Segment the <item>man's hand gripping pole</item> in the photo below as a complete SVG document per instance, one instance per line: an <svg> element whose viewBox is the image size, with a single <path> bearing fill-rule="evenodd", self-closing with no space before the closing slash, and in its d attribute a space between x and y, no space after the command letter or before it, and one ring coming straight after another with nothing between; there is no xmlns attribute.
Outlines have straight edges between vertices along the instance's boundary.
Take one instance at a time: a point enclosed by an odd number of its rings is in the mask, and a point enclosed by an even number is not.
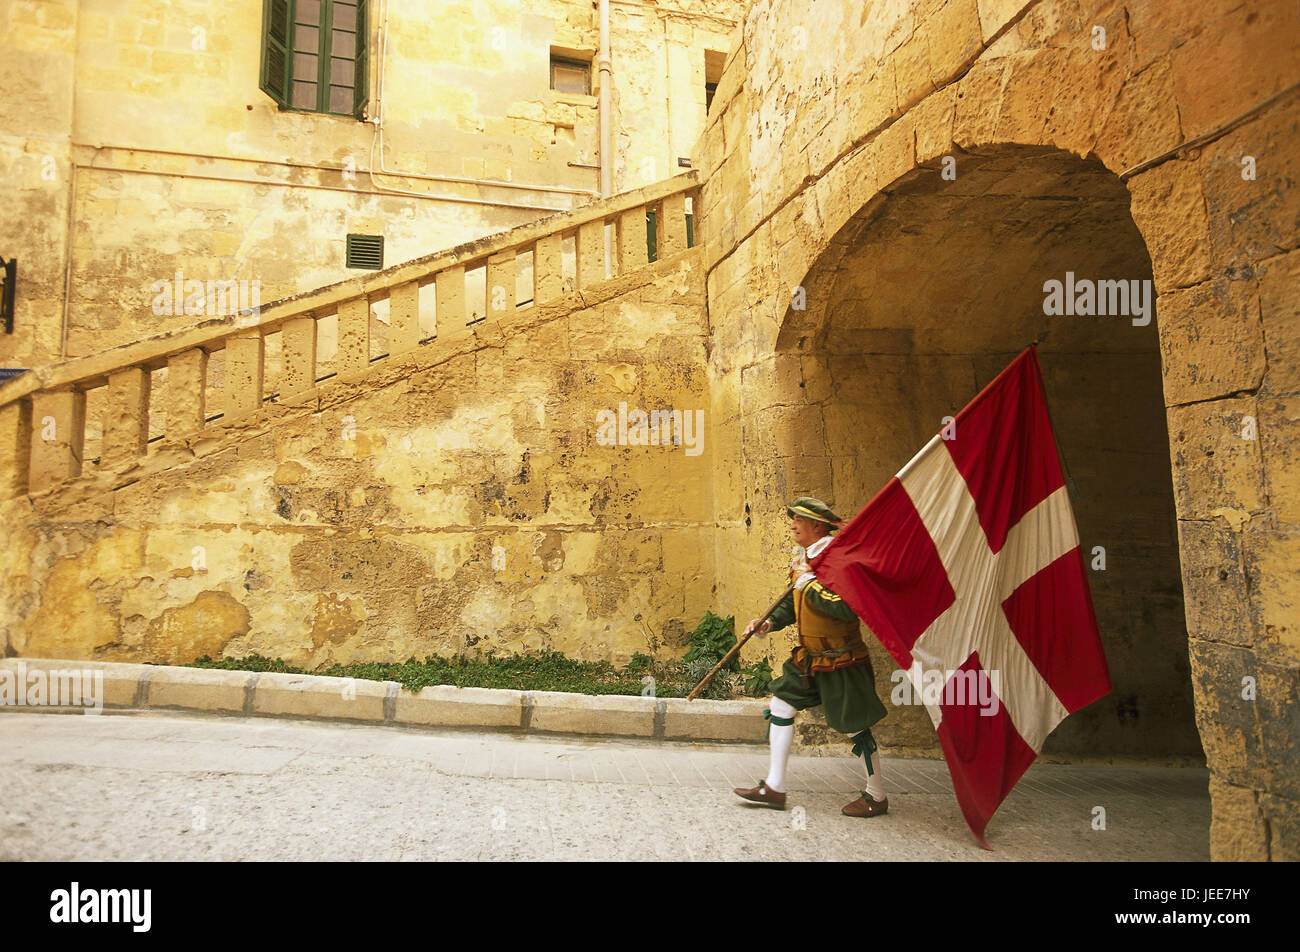
<svg viewBox="0 0 1300 952"><path fill-rule="evenodd" d="M715 665L687 697L688 701L694 700L718 671L726 665L739 651L749 638L762 629L764 624L776 610L784 600L794 589L793 583L776 600L752 628L738 640L737 644Z"/></svg>

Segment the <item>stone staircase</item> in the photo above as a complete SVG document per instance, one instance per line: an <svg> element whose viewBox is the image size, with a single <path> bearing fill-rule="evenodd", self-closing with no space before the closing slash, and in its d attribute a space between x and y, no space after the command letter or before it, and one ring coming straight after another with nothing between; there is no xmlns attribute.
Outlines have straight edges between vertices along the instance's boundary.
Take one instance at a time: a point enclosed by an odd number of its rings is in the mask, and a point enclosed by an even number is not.
<svg viewBox="0 0 1300 952"><path fill-rule="evenodd" d="M567 310L618 289L619 280L693 247L690 210L699 208L699 172L693 171L421 258L272 303L252 313L205 321L92 355L40 367L0 385L0 500L45 493L81 478L119 485L195 457L245 426L263 426L290 412L316 409L335 402L361 380L373 374L400 373L464 350L469 341L496 333L531 309ZM421 319L421 288L432 287L436 305L431 337ZM332 359L324 361L319 346L325 321L338 340ZM531 270L532 300L517 301L519 284L527 285ZM100 445L97 458L87 459L87 433ZM275 362L268 360L268 340L278 343ZM573 257L574 273L566 279L565 257ZM482 286L466 277L477 272L486 275ZM218 407L208 407L209 393L218 395ZM377 324L376 311L386 311L387 322ZM99 410L88 420L88 403ZM613 237L607 257L607 228Z"/></svg>

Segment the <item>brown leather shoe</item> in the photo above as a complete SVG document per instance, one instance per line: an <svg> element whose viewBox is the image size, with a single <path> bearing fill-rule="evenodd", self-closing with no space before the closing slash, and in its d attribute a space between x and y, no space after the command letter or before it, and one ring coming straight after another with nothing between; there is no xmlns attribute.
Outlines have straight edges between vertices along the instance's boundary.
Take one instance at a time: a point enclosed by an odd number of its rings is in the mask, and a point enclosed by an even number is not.
<svg viewBox="0 0 1300 952"><path fill-rule="evenodd" d="M746 789L735 787L734 792L739 796L748 801L765 804L777 809L784 810L786 806L787 794L768 789L764 781L759 782L758 787Z"/></svg>
<svg viewBox="0 0 1300 952"><path fill-rule="evenodd" d="M876 801L864 792L861 797L843 807L842 811L843 815L858 817L868 817L881 815L886 813L888 809L888 802L887 797L880 801Z"/></svg>

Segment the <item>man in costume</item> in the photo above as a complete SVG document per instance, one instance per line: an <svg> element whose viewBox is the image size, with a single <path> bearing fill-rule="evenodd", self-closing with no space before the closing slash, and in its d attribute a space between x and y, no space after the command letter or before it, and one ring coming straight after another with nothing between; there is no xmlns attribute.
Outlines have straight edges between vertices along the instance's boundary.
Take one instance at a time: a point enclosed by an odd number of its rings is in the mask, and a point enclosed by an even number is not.
<svg viewBox="0 0 1300 952"><path fill-rule="evenodd" d="M794 712L822 705L829 727L852 736L854 754L865 758L867 779L862 796L841 808L844 815L868 818L886 813L888 805L881 779L880 761L870 727L887 714L876 692L874 674L867 648L860 636L858 617L844 601L818 581L807 563L831 542L831 532L842 522L821 500L801 496L787 507L795 541L803 550L790 568L794 589L760 628L755 618L746 629L760 635L796 624L799 643L784 664L782 676L772 682L773 700L764 715L769 721L770 761L769 774L753 789L735 789L735 793L749 801L784 809L787 802L785 772L793 738Z"/></svg>

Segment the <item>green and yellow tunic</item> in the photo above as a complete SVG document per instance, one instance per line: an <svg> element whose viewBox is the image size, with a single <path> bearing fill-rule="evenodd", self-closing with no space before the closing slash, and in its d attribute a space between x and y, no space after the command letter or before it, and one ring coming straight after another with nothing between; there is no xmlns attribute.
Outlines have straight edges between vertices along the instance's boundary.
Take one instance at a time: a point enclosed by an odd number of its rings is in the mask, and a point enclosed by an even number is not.
<svg viewBox="0 0 1300 952"><path fill-rule="evenodd" d="M813 578L804 579L782 602L770 617L773 632L797 624L799 643L784 664L782 676L771 682L772 693L799 711L821 705L828 725L836 731L855 736L855 751L868 759L876 747L868 729L888 713L876 693L874 673L867 648L860 635L858 617L840 597ZM827 536L824 542L809 547L810 557L830 541Z"/></svg>

